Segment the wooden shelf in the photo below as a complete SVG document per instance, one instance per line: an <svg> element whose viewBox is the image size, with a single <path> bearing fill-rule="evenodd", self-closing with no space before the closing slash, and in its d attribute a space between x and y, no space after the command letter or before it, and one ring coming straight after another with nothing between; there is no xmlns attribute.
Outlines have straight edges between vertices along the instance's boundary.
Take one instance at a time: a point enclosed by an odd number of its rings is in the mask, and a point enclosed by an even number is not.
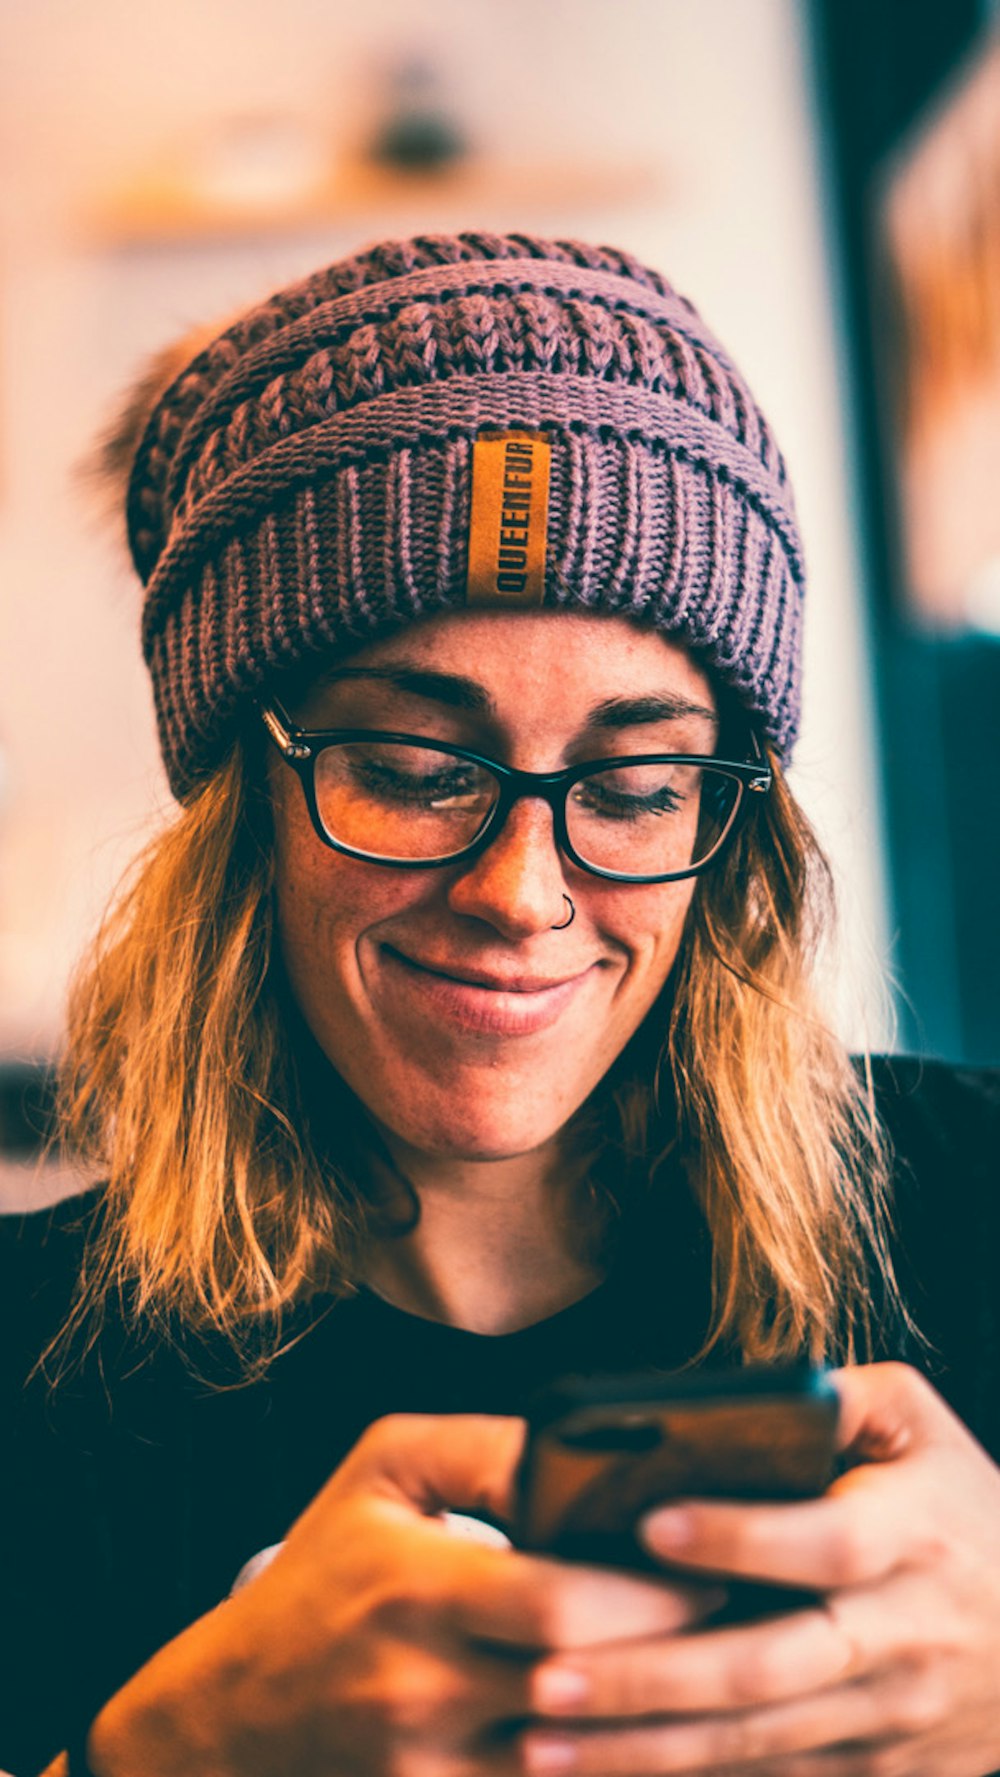
<svg viewBox="0 0 1000 1777"><path fill-rule="evenodd" d="M89 238L111 246L200 244L217 240L298 234L346 223L412 215L432 227L436 213L463 209L471 227L501 210L515 209L526 217L541 212L578 211L639 202L661 195L662 179L651 167L574 163L522 166L471 159L435 173L406 171L363 162L342 164L325 176L279 199L224 201L171 169L159 169L95 207L84 223Z"/></svg>

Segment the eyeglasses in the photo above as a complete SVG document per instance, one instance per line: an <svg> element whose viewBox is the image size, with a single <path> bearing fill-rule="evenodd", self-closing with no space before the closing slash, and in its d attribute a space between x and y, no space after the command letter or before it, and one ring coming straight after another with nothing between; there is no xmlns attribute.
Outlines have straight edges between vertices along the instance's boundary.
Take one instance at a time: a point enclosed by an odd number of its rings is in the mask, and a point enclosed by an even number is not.
<svg viewBox="0 0 1000 1777"><path fill-rule="evenodd" d="M755 735L749 734L750 759L732 760L698 755L655 753L604 758L545 773L521 771L464 748L422 736L368 729L300 730L275 702L261 708L262 719L283 760L299 775L317 837L334 850L370 863L405 869L431 868L471 859L496 837L517 800L542 798L552 810L555 840L563 854L588 873L624 883L666 882L696 875L713 861L749 806L749 793L769 792L773 775Z"/></svg>

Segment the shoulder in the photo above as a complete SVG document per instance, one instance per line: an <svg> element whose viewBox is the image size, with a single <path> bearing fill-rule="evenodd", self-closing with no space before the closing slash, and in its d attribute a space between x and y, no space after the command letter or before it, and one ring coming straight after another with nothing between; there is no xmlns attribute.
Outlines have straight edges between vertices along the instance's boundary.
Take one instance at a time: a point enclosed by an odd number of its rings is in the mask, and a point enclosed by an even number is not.
<svg viewBox="0 0 1000 1777"><path fill-rule="evenodd" d="M1000 1072L908 1058L882 1058L872 1063L876 1104L892 1150L893 1197L890 1208L895 1267L904 1298L928 1346L913 1355L993 1454L1000 1456L1000 1308L997 1289L1000 1261Z"/></svg>
<svg viewBox="0 0 1000 1777"><path fill-rule="evenodd" d="M967 1241L976 1225L1000 1231L1000 1194L996 1189L1000 1149L1000 1070L957 1067L940 1061L909 1057L877 1057L871 1061L871 1077L879 1120L890 1142L895 1200L899 1216L946 1223L955 1239Z"/></svg>
<svg viewBox="0 0 1000 1777"><path fill-rule="evenodd" d="M123 1404L125 1394L155 1398L169 1369L170 1346L162 1347L149 1326L128 1312L116 1285L105 1289L78 1321L74 1316L89 1247L101 1235L105 1204L103 1191L98 1187L36 1212L0 1216L0 1409L11 1425L52 1429L51 1408L58 1402L58 1423L92 1422L95 1435L109 1415L112 1390Z"/></svg>
<svg viewBox="0 0 1000 1777"><path fill-rule="evenodd" d="M101 1189L94 1187L77 1194L65 1197L53 1204L36 1210L0 1213L0 1263L6 1268L33 1267L36 1262L46 1263L49 1259L68 1256L74 1245L79 1247L92 1227L101 1202Z"/></svg>
<svg viewBox="0 0 1000 1777"><path fill-rule="evenodd" d="M8 1373L28 1360L29 1365L63 1324L73 1299L88 1238L96 1226L101 1204L100 1191L90 1190L41 1211L0 1215L0 1362Z"/></svg>
<svg viewBox="0 0 1000 1777"><path fill-rule="evenodd" d="M895 1189L902 1205L918 1194L927 1210L935 1204L953 1220L982 1215L995 1218L998 1207L996 1182L1000 1153L1000 1070L957 1067L943 1062L909 1057L880 1057L872 1060L872 1083L881 1124L891 1143Z"/></svg>
<svg viewBox="0 0 1000 1777"><path fill-rule="evenodd" d="M926 1147L931 1156L944 1149L962 1148L975 1156L983 1153L1000 1139L1000 1069L960 1067L936 1060L904 1056L882 1056L871 1059L872 1081L880 1114L891 1134L906 1146Z"/></svg>

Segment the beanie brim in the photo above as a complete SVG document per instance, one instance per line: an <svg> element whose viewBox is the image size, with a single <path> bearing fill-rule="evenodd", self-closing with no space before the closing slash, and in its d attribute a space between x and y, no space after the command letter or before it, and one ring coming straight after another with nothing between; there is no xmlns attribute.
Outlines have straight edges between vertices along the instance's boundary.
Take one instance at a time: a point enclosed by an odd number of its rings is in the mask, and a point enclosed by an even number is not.
<svg viewBox="0 0 1000 1777"><path fill-rule="evenodd" d="M162 555L147 598L144 646L155 684L160 735L172 790L181 798L214 769L226 751L241 708L281 669L355 647L382 631L464 606L473 442L483 426L522 424L545 429L553 451L545 601L547 608L620 614L682 640L729 684L781 756L787 756L796 735L803 570L794 529L774 502L763 467L712 420L665 398L656 414L621 389L550 390L536 377L528 401L522 379L493 377L448 390L449 427L435 430L434 391L404 391L316 430L305 462L300 438L255 460L216 510L210 498ZM594 409L552 425L545 412L574 405Z"/></svg>

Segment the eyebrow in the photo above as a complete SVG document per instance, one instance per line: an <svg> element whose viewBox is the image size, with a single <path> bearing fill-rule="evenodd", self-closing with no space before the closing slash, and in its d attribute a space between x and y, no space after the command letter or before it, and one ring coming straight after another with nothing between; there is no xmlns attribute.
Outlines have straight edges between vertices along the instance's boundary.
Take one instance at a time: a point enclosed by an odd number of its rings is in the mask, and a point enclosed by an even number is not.
<svg viewBox="0 0 1000 1777"><path fill-rule="evenodd" d="M376 680L404 693L455 708L493 717L498 713L494 701L484 687L476 681L460 675L400 665L391 667L347 667L335 669L323 677L326 685L348 680ZM718 716L716 710L676 693L648 693L633 697L616 697L604 700L589 710L582 727L616 730L696 716L716 723Z"/></svg>
<svg viewBox="0 0 1000 1777"><path fill-rule="evenodd" d="M700 717L713 722L719 720L715 710L678 694L671 693L612 698L597 705L589 713L587 725L600 728L621 728L675 720L687 717Z"/></svg>
<svg viewBox="0 0 1000 1777"><path fill-rule="evenodd" d="M347 667L335 669L323 677L324 686L348 680L376 680L402 692L452 707L487 715L496 714L494 702L485 689L475 681L459 675L405 666L380 668Z"/></svg>

